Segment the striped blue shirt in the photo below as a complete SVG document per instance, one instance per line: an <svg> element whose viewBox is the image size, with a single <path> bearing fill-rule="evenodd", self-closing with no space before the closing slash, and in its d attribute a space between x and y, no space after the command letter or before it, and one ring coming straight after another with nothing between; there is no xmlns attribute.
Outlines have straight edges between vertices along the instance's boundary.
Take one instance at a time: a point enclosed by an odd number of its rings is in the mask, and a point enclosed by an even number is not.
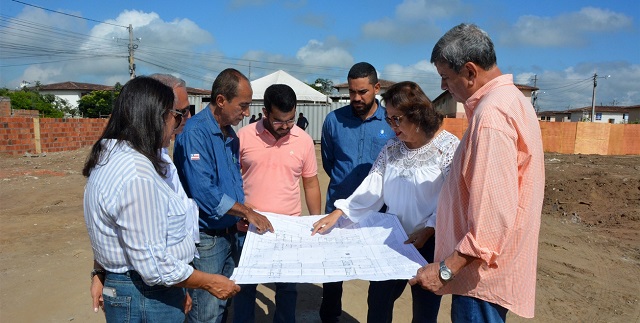
<svg viewBox="0 0 640 323"><path fill-rule="evenodd" d="M108 149L98 164L92 171L87 181L84 196L84 216L94 254L94 259L108 271L118 273L134 270L141 275L146 284L170 286L185 280L193 273L193 268L187 264L192 261L196 251L194 241L190 233L185 229L186 207L182 200L155 170L151 162L145 157L131 148L125 141L118 142L114 139L106 139L101 142Z"/></svg>

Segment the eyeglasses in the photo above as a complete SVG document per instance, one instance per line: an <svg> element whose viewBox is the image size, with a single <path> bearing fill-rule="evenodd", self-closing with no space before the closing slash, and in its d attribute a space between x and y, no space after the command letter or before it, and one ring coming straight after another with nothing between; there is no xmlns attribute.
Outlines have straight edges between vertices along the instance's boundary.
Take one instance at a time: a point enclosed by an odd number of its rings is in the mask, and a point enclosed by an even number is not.
<svg viewBox="0 0 640 323"><path fill-rule="evenodd" d="M175 113L175 116L174 116L176 123L175 128L178 128L180 125L182 121L190 112L190 107L187 107L179 110L173 109L169 110L174 113Z"/></svg>
<svg viewBox="0 0 640 323"><path fill-rule="evenodd" d="M403 115L399 116L397 116L385 117L386 122L391 126L394 126L399 127L401 122L401 120L403 117Z"/></svg>
<svg viewBox="0 0 640 323"><path fill-rule="evenodd" d="M275 127L280 127L284 125L285 124L290 127L294 125L295 123L295 118L285 121L272 121L272 125Z"/></svg>

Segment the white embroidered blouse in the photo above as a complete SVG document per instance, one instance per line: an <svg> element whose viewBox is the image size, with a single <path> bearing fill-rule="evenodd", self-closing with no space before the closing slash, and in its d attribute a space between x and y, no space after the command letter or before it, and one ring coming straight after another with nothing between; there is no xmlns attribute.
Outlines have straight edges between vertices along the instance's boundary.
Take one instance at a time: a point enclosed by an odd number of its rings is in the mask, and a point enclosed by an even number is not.
<svg viewBox="0 0 640 323"><path fill-rule="evenodd" d="M407 235L425 227L435 227L438 197L459 142L458 138L447 131L443 130L427 144L417 149L410 149L401 141L396 138L390 139L383 148L368 175L349 198L335 201L335 207L343 211L346 216L356 223L371 212L376 212L386 203L387 213L397 215Z"/></svg>

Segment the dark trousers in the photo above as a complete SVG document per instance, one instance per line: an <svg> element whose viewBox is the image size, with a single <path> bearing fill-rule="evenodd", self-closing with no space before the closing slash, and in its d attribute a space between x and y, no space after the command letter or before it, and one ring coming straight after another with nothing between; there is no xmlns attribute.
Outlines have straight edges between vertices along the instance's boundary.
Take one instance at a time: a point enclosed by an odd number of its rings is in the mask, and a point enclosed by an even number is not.
<svg viewBox="0 0 640 323"><path fill-rule="evenodd" d="M319 313L322 323L331 323L339 321L339 317L342 313L342 304L341 300L343 291L343 281L335 282L323 283L323 295Z"/></svg>
<svg viewBox="0 0 640 323"><path fill-rule="evenodd" d="M393 320L393 310L395 301L401 296L407 284L408 280L391 280L387 281L374 281L370 282L367 301L368 305L367 320L368 323L391 323ZM413 317L412 322L428 323L431 322L436 323L440 305L441 297L416 285L411 287L412 299L412 313ZM433 261L435 242L435 235L427 241L423 247L418 250L423 257L430 263Z"/></svg>

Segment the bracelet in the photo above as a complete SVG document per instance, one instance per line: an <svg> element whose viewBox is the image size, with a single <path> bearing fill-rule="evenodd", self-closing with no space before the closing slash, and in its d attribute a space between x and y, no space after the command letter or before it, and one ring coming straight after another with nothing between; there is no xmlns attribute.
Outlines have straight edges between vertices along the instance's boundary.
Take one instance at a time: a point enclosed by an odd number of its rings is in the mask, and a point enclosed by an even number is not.
<svg viewBox="0 0 640 323"><path fill-rule="evenodd" d="M106 270L102 269L93 269L90 274L91 279L93 279L94 276L99 275L104 275L106 274Z"/></svg>

